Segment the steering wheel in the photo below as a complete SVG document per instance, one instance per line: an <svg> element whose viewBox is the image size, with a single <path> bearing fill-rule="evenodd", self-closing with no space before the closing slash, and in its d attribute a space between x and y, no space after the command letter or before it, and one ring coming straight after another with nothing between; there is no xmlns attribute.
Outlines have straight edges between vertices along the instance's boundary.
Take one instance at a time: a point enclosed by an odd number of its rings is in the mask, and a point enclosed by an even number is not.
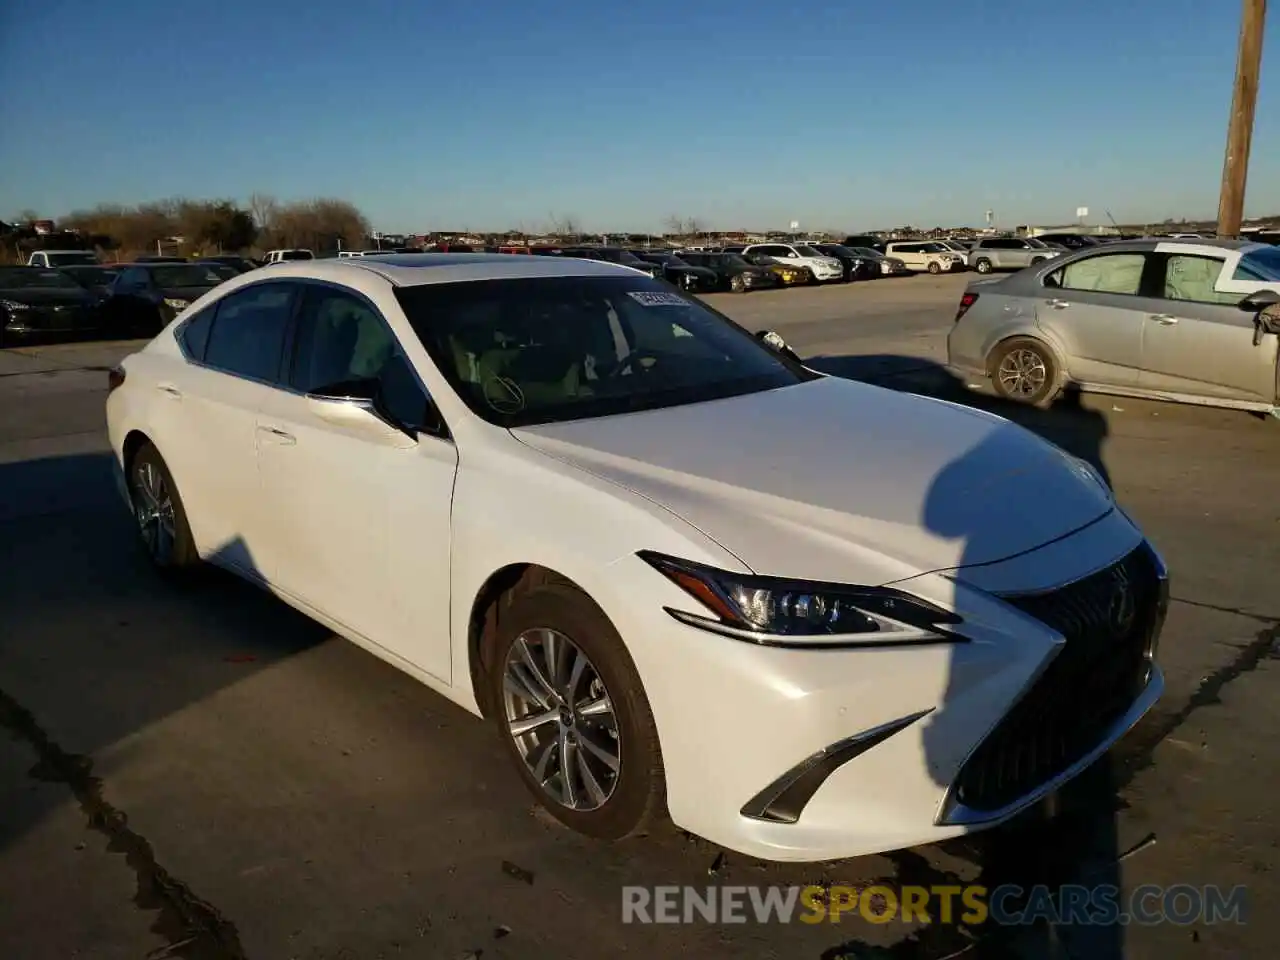
<svg viewBox="0 0 1280 960"><path fill-rule="evenodd" d="M605 379L613 379L622 375L624 370L637 371L636 364L639 360L650 359L656 363L661 360L662 355L656 352L648 350L634 350L621 359L615 367L606 375Z"/></svg>

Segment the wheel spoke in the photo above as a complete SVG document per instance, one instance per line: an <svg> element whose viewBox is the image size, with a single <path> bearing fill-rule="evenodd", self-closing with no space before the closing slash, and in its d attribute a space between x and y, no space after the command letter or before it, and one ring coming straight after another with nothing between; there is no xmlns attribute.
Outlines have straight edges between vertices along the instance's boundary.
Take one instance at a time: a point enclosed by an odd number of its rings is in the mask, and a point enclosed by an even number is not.
<svg viewBox="0 0 1280 960"><path fill-rule="evenodd" d="M549 737L542 746L541 752L535 763L531 764L532 773L539 784L545 788L555 771L548 772L553 755L558 752L558 740Z"/></svg>
<svg viewBox="0 0 1280 960"><path fill-rule="evenodd" d="M588 758L583 751L575 750L574 757L579 775L594 806L599 806L606 800L607 796L603 788L591 770Z"/></svg>
<svg viewBox="0 0 1280 960"><path fill-rule="evenodd" d="M518 738L548 724L557 722L559 718L559 710L552 709L543 712L531 714L518 720L511 721L508 725L513 736Z"/></svg>
<svg viewBox="0 0 1280 960"><path fill-rule="evenodd" d="M575 710L579 717L594 718L607 716L612 717L613 713L612 703L607 695L589 702Z"/></svg>
<svg viewBox="0 0 1280 960"><path fill-rule="evenodd" d="M538 683L530 676L533 672L527 664L522 662L509 664L504 677L504 687L507 692L519 698L527 704L531 703L536 704L545 710L551 709L553 703Z"/></svg>
<svg viewBox="0 0 1280 960"><path fill-rule="evenodd" d="M522 637L517 641L520 659L527 670L539 694L538 702L548 706L557 699L554 687L543 673L528 645L528 641Z"/></svg>
<svg viewBox="0 0 1280 960"><path fill-rule="evenodd" d="M579 736L579 742L584 749L616 774L619 768L619 762L618 758L598 745L588 736L584 735Z"/></svg>
<svg viewBox="0 0 1280 960"><path fill-rule="evenodd" d="M575 646L573 664L565 689L565 700L572 707L576 702L576 692L583 673L588 665L588 659Z"/></svg>
<svg viewBox="0 0 1280 960"><path fill-rule="evenodd" d="M557 751L559 763L559 771L561 782L561 796L563 804L572 809L577 807L577 795L574 783L575 758L578 752L577 747L568 730L562 729L559 734Z"/></svg>

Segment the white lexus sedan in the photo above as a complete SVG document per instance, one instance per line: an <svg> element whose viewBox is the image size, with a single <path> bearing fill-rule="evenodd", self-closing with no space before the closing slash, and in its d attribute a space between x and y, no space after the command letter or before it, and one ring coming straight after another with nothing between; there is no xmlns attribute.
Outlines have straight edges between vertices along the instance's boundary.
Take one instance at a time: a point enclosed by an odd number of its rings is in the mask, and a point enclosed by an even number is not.
<svg viewBox="0 0 1280 960"><path fill-rule="evenodd" d="M281 263L224 282L111 373L106 413L121 486L152 562L168 571L213 562L258 585L495 725L530 793L566 825L593 836L618 839L665 819L728 848L772 860L826 860L930 842L1001 822L1058 787L1098 757L1154 703L1164 684L1152 656L1168 599L1165 567L1092 468L1001 417L820 374L804 367L776 336L753 336L703 304L632 268L584 260L469 254L429 254Z"/></svg>

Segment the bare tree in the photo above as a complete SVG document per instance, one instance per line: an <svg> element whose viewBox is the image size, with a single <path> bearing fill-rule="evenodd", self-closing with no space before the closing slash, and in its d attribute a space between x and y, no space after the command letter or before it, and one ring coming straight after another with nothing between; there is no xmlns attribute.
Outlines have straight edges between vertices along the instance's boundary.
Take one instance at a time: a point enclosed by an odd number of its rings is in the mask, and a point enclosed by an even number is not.
<svg viewBox="0 0 1280 960"><path fill-rule="evenodd" d="M707 231L703 222L697 217L682 217L673 215L668 217L663 221L669 233L681 237L696 236Z"/></svg>
<svg viewBox="0 0 1280 960"><path fill-rule="evenodd" d="M548 216L548 231L551 235L569 237L577 236L582 232L578 219L570 215L558 215L553 213Z"/></svg>
<svg viewBox="0 0 1280 960"><path fill-rule="evenodd" d="M256 192L249 198L249 211L259 231L266 233L275 228L280 206L275 198L266 194Z"/></svg>

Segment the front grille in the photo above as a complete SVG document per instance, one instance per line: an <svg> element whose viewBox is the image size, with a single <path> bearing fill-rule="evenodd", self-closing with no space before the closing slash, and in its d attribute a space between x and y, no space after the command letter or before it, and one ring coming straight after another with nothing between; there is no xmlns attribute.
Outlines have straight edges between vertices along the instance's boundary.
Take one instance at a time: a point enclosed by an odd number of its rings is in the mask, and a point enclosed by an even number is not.
<svg viewBox="0 0 1280 960"><path fill-rule="evenodd" d="M33 328L48 330L73 330L83 326L85 322L85 312L81 307L72 305L55 307L49 306L31 308L22 319Z"/></svg>
<svg viewBox="0 0 1280 960"><path fill-rule="evenodd" d="M1153 648L1167 599L1157 560L1145 543L1117 563L1076 583L1042 594L1003 597L1005 601L1061 633L1066 640L1051 663L964 764L955 783L957 801L976 811L996 811L1014 802L1084 758L1101 743L1117 720L1124 715L1149 681Z"/></svg>

